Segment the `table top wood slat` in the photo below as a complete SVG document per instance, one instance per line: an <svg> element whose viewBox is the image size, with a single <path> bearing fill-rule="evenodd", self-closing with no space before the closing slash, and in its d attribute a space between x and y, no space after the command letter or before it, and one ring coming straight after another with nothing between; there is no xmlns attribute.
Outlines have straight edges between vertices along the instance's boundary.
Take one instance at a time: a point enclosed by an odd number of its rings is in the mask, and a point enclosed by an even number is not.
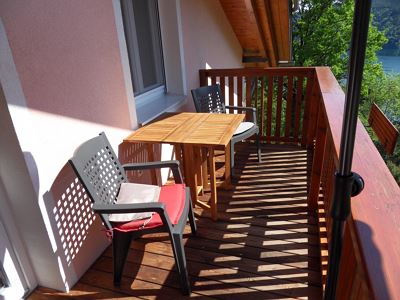
<svg viewBox="0 0 400 300"><path fill-rule="evenodd" d="M177 113L138 129L127 137L123 142L136 142L182 144L182 143L203 146L213 146L218 145L227 146L233 134L239 125L244 120L245 114L220 114L198 113L188 113Z"/></svg>

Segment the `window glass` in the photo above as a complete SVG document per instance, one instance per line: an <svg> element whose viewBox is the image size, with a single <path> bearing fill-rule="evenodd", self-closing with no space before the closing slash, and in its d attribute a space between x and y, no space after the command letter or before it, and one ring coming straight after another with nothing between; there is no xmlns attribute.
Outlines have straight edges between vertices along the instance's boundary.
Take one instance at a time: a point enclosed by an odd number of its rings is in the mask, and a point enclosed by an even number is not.
<svg viewBox="0 0 400 300"><path fill-rule="evenodd" d="M165 84L164 83L164 72L162 56L162 48L158 13L157 0L122 0L121 4L123 16L125 32L130 62L134 94L138 95L145 92Z"/></svg>

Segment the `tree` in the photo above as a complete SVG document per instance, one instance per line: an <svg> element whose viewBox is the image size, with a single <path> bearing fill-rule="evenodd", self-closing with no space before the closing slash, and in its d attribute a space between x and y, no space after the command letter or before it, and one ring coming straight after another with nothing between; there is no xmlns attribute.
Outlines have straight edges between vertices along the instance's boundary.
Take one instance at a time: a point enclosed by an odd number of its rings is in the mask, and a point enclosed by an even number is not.
<svg viewBox="0 0 400 300"><path fill-rule="evenodd" d="M294 13L293 37L293 48L295 64L301 66L329 66L339 82L343 84L346 80L349 55L349 48L351 37L354 8L354 0L300 0L298 8ZM367 82L371 80L383 77L383 69L377 58L376 53L380 50L387 40L383 32L380 31L370 23L364 71L364 77L362 89L362 95L365 96L368 92Z"/></svg>
<svg viewBox="0 0 400 300"><path fill-rule="evenodd" d="M354 0L298 0L299 5L293 15L293 48L295 64L301 66L329 66L340 83L344 85L346 81L349 57L349 49L351 37L354 8ZM385 75L382 66L377 57L377 53L387 41L385 34L388 30L380 31L374 25L372 16L369 28L361 94L360 118L366 125L371 105L374 101L378 105L395 125L400 126L400 117L398 112L400 105L400 75ZM389 168L400 185L400 146L397 146L395 154L389 157L382 154ZM390 36L398 36L398 32L393 31ZM374 134L369 130L372 139L376 140ZM381 148L377 141L377 149Z"/></svg>

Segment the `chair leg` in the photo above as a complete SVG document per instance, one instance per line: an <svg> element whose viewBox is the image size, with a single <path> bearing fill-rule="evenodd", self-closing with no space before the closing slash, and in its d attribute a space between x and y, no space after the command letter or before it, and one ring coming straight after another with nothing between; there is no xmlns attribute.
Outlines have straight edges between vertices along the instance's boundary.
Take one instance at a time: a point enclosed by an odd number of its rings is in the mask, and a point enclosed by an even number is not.
<svg viewBox="0 0 400 300"><path fill-rule="evenodd" d="M171 239L175 260L176 264L180 278L181 284L182 293L185 295L190 295L191 291L190 282L189 283L189 278L186 266L186 259L183 245L182 234L178 233L174 233L172 234L171 235Z"/></svg>
<svg viewBox="0 0 400 300"><path fill-rule="evenodd" d="M258 152L258 162L260 163L262 162L261 157L260 139L260 136L258 132L256 135L257 150Z"/></svg>
<svg viewBox="0 0 400 300"><path fill-rule="evenodd" d="M191 229L192 234L195 235L196 235L197 231L197 226L195 220L192 204L192 202L189 198L189 211L188 216Z"/></svg>
<svg viewBox="0 0 400 300"><path fill-rule="evenodd" d="M113 257L114 279L114 286L120 286L124 266L132 239L132 233L121 232L114 229L113 234Z"/></svg>

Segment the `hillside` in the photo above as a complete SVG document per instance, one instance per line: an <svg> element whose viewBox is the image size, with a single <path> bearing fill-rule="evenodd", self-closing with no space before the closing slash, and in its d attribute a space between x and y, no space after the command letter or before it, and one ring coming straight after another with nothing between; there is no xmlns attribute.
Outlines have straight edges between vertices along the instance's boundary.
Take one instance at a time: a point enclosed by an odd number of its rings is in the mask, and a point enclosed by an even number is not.
<svg viewBox="0 0 400 300"><path fill-rule="evenodd" d="M372 5L372 9L374 16L374 24L381 30L385 31L388 39L388 43L384 45L383 50L379 53L382 55L391 55L400 56L400 9L399 0L373 0Z"/></svg>

